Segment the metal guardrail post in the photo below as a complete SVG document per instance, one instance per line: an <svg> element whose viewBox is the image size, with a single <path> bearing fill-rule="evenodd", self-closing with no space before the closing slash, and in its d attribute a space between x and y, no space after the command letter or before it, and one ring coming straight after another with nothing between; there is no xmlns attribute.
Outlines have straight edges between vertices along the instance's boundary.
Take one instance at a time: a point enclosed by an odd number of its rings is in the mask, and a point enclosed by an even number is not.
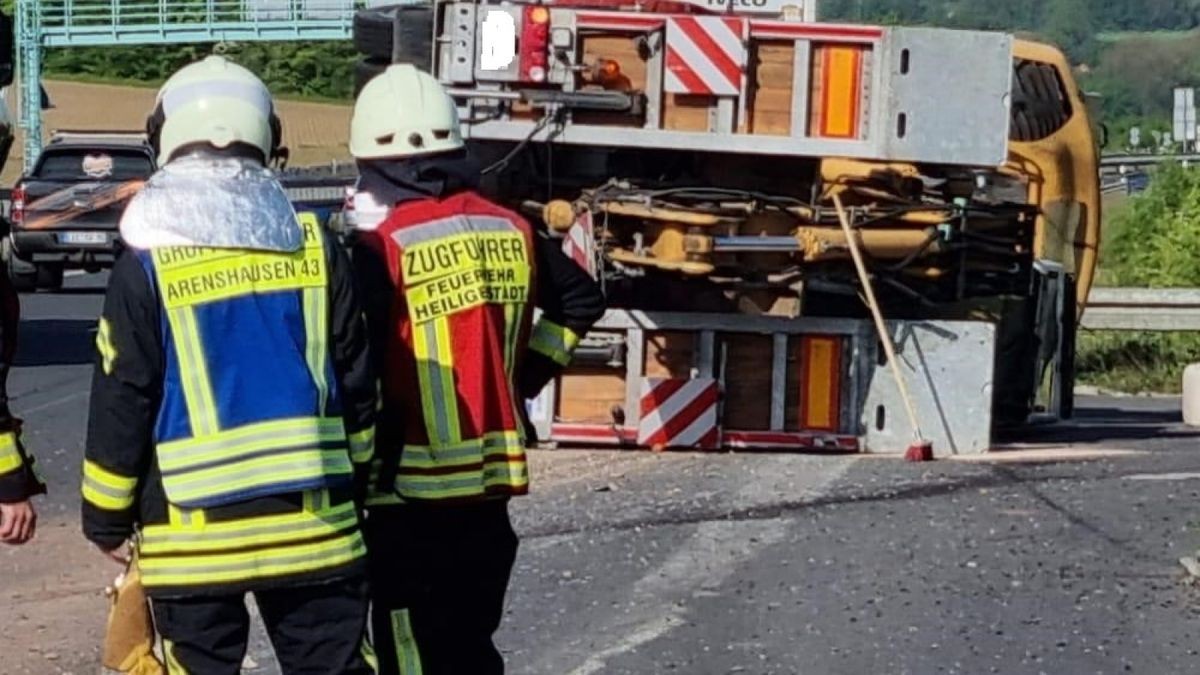
<svg viewBox="0 0 1200 675"><path fill-rule="evenodd" d="M20 75L19 100L21 126L24 132L23 160L25 171L31 169L40 153L42 145L41 88L41 76L42 50L40 24L41 0L21 0L16 3L17 15L17 47L19 54Z"/></svg>

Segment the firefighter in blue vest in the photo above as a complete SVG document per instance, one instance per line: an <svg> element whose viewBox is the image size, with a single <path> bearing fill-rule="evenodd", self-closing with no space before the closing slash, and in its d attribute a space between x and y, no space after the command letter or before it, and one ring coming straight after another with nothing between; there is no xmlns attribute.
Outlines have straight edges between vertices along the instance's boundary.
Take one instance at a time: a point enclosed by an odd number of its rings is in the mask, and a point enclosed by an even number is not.
<svg viewBox="0 0 1200 675"><path fill-rule="evenodd" d="M358 499L373 452L377 384L368 359L366 334L346 255L309 214L296 215L281 186L265 165L280 152L280 127L268 90L250 71L214 55L180 70L163 85L146 127L162 167L130 203L121 220L121 234L129 249L114 265L99 327L82 488L83 532L101 549L119 560L129 539L164 647L169 673L236 674L246 653L249 624L244 595L253 593L284 673L366 674L375 672L374 655L365 639L368 601Z"/></svg>

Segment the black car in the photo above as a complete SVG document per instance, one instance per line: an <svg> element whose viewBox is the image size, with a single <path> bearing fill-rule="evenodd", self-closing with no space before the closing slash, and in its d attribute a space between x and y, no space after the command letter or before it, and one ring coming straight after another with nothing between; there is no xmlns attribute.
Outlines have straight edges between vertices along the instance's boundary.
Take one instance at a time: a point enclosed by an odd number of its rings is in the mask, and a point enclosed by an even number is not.
<svg viewBox="0 0 1200 675"><path fill-rule="evenodd" d="M55 134L43 150L32 170L20 179L12 193L11 234L5 243L4 255L15 285L21 290L61 288L65 269L81 269L92 272L111 267L121 246L118 230L121 215L130 198L155 171L155 155L144 135L135 133L74 132Z"/></svg>

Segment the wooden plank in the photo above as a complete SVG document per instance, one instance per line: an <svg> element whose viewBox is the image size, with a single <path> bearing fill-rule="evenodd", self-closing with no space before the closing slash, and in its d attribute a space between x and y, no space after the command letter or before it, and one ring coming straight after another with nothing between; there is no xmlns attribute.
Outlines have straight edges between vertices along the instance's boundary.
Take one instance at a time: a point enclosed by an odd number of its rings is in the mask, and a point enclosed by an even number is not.
<svg viewBox="0 0 1200 675"><path fill-rule="evenodd" d="M770 398L773 349L773 338L769 335L726 334L721 336L726 356L725 371L723 424L726 429L753 431L770 429Z"/></svg>
<svg viewBox="0 0 1200 675"><path fill-rule="evenodd" d="M716 105L716 97L697 95L670 94L665 97L663 120L663 129L681 131L698 131L705 132L709 131L710 115L710 108Z"/></svg>
<svg viewBox="0 0 1200 675"><path fill-rule="evenodd" d="M760 42L755 46L749 110L748 131L753 134L786 136L791 134L793 89L793 70L795 42L791 41Z"/></svg>
<svg viewBox="0 0 1200 675"><path fill-rule="evenodd" d="M572 367L570 371L561 378L559 385L559 399L556 420L567 423L609 424L613 422L611 411L616 407L625 407L625 387L623 371L603 368L584 368Z"/></svg>
<svg viewBox="0 0 1200 675"><path fill-rule="evenodd" d="M680 378L690 378L692 369L696 367L698 354L697 333L680 331L647 334L645 345L645 377Z"/></svg>

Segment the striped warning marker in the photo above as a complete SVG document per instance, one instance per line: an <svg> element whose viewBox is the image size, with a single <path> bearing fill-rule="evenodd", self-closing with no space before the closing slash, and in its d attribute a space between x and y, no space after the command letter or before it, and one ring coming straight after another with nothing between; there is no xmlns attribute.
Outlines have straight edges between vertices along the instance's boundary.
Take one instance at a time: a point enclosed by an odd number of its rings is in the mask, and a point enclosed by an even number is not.
<svg viewBox="0 0 1200 675"><path fill-rule="evenodd" d="M685 379L665 378L643 378L641 389L641 415L638 428L638 445L645 447L716 449L719 445L717 405L719 397L719 387L716 379L710 378Z"/></svg>
<svg viewBox="0 0 1200 675"><path fill-rule="evenodd" d="M584 210L578 217L575 223L566 231L562 244L563 252L574 261L594 278L596 277L595 262L593 251L593 221L591 211Z"/></svg>
<svg viewBox="0 0 1200 675"><path fill-rule="evenodd" d="M743 90L743 77L748 58L746 43L747 21L738 18L706 16L678 16L668 18L666 23L665 90L670 93L727 96L737 96Z"/></svg>

